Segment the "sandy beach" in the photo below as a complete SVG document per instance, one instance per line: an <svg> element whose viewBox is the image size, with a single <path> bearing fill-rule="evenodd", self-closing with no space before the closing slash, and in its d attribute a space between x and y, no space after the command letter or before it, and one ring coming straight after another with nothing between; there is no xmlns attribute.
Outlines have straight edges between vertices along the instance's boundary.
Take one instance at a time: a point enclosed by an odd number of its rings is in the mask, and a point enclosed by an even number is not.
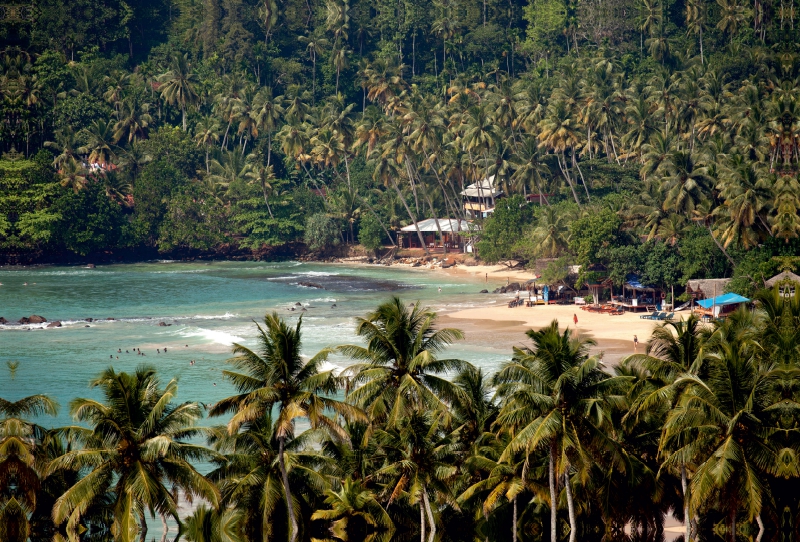
<svg viewBox="0 0 800 542"><path fill-rule="evenodd" d="M504 304L494 304L489 306L446 313L442 316L441 324L450 327L457 327L472 335L478 335L481 339L494 344L501 342L508 344L509 357L513 346L528 345L528 341L524 334L527 329L541 329L555 319L564 327L568 326L586 337L594 339L597 344L592 350L596 353L602 353L604 361L608 367L616 365L623 358L634 353L634 335L638 336L639 342L638 352L644 352L644 343L649 339L652 329L659 323L639 318L643 313L629 313L613 316L585 311L574 305L557 305L509 308ZM578 317L577 327L573 322L574 314Z"/></svg>

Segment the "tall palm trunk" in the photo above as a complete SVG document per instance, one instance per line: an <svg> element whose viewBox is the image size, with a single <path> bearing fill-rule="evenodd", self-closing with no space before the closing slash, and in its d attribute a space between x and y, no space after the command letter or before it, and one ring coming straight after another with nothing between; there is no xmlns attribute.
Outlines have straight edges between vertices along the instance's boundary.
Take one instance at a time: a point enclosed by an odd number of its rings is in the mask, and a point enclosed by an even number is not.
<svg viewBox="0 0 800 542"><path fill-rule="evenodd" d="M557 155L557 161L564 177L567 182L569 186L573 196L576 203L580 208L580 202L578 198L568 172L566 168L566 159L563 151L561 157ZM563 166L562 163L561 158L563 158Z"/></svg>
<svg viewBox="0 0 800 542"><path fill-rule="evenodd" d="M513 500L513 515L512 538L512 542L517 542L517 522L518 520L517 499L516 495Z"/></svg>
<svg viewBox="0 0 800 542"><path fill-rule="evenodd" d="M287 512L289 516L291 524L291 535L290 540L293 542L297 539L298 530L298 524L294 512L294 507L288 479L288 473L286 469L284 458L285 437L281 436L279 439L279 464L281 472L287 508Z"/></svg>
<svg viewBox="0 0 800 542"><path fill-rule="evenodd" d="M421 498L419 502L420 518L420 542L426 542L426 525L424 504Z"/></svg>
<svg viewBox="0 0 800 542"><path fill-rule="evenodd" d="M565 489L567 500L570 525L570 531L569 542L576 542L577 534L577 525L575 507L569 479L569 464L567 464L565 470L564 476L565 480Z"/></svg>
<svg viewBox="0 0 800 542"><path fill-rule="evenodd" d="M182 106L182 127L184 132L188 131L187 130L187 126L186 107L184 103Z"/></svg>
<svg viewBox="0 0 800 542"><path fill-rule="evenodd" d="M681 483L684 501L684 519L686 527L685 542L691 542L691 523L689 513L688 483L685 465L681 465Z"/></svg>
<svg viewBox="0 0 800 542"><path fill-rule="evenodd" d="M426 488L423 486L423 499L429 522L430 526L430 537L432 541L435 537L436 531L436 527L432 510L429 501Z"/></svg>
<svg viewBox="0 0 800 542"><path fill-rule="evenodd" d="M548 469L548 476L551 505L551 519L550 523L551 537L551 542L557 542L557 499L556 488L555 465L556 460L555 455L555 444L551 445Z"/></svg>
<svg viewBox="0 0 800 542"><path fill-rule="evenodd" d="M587 195L587 199L591 202L591 198L588 190L588 186L583 175L577 160L575 156L575 151L573 148L572 155L573 171L576 167L579 173Z"/></svg>
<svg viewBox="0 0 800 542"><path fill-rule="evenodd" d="M418 222L415 216L409 207L395 179L392 177L392 182L409 216L413 222L419 239L422 247L426 256L430 254L418 225Z"/></svg>

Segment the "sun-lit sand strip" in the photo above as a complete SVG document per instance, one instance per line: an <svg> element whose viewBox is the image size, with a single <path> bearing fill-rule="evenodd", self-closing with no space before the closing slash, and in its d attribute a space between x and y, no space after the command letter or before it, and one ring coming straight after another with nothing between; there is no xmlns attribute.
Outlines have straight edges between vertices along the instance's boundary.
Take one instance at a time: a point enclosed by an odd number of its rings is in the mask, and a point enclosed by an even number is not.
<svg viewBox="0 0 800 542"><path fill-rule="evenodd" d="M634 353L634 335L638 336L639 341L638 352L644 352L644 346L657 322L639 318L643 313L635 314L631 313L615 316L584 311L573 305L559 305L507 308L504 304L489 306L446 313L446 325L468 329L481 328L484 321L494 334L506 327L519 335L519 339L509 345L509 355L512 346L527 343L523 333L526 329L539 329L549 324L553 319L557 319L562 327L568 326L597 341L597 347L595 351L604 353L607 364L613 365L624 357ZM578 325L574 326L573 319L574 314L578 316Z"/></svg>

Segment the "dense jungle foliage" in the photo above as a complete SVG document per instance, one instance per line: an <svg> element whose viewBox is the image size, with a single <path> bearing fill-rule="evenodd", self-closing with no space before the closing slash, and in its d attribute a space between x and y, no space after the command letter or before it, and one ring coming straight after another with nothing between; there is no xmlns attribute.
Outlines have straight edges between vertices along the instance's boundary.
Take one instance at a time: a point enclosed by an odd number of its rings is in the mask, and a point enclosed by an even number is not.
<svg viewBox="0 0 800 542"><path fill-rule="evenodd" d="M464 186L493 174L507 195L541 194L540 203L520 215L511 231L485 220L478 253L486 260L564 257L567 264L604 264L618 278L633 270L662 287L698 278L736 275L743 294L776 269L775 256L795 255L800 230L798 168L798 60L795 0L481 0L390 1L336 0L43 0L30 9L16 0L0 24L2 51L0 146L0 250L6 261L53 261L57 255L137 252L182 254L251 252L257 256L277 247L390 244L393 230L423 218L464 217L460 193Z"/></svg>
<svg viewBox="0 0 800 542"><path fill-rule="evenodd" d="M274 313L264 316L253 349L235 344L225 374L238 393L209 406L179 398L177 381L162 382L153 367L142 366L131 374L108 369L90 383L102 392L102 400L75 398L68 407L77 425L51 430L39 425L58 408L45 394L0 403L0 541L77 539L144 541L149 519L175 517L185 538L193 542L265 540L401 540L440 541L561 540L662 541L665 513L686 521L684 540L795 540L798 522L798 365L800 291L787 298L778 289L758 292L756 310L742 308L724 321L703 325L696 316L657 325L644 349L610 370L589 349L593 342L554 322L527 337L495 374L487 374L464 361L447 358L446 347L462 336L459 330L437 327L434 312L394 297L355 323L360 344L327 348L309 359L301 358L302 317L290 324ZM342 373L326 369L325 360L334 353L347 367ZM178 506L187 501L196 505L188 516Z"/></svg>

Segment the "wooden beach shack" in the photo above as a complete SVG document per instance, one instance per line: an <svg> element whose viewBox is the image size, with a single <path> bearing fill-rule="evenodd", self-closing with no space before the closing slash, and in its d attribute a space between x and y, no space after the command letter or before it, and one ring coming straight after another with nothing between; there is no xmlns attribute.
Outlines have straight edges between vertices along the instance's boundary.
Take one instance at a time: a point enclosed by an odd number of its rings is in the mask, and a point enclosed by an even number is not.
<svg viewBox="0 0 800 542"><path fill-rule="evenodd" d="M663 291L659 287L642 284L638 275L631 274L627 276L622 289L622 295L618 296L612 296L611 304L620 308L620 309L635 312L639 310L652 311L660 310L660 306L663 298Z"/></svg>
<svg viewBox="0 0 800 542"><path fill-rule="evenodd" d="M401 228L398 234L398 245L402 248L422 248L417 231L417 226L422 234L427 248L433 252L444 252L452 250L464 250L464 240L462 235L468 233L470 226L470 221L463 220L438 218L439 227L436 219L427 219ZM443 239L439 240L439 228L441 229Z"/></svg>
<svg viewBox="0 0 800 542"><path fill-rule="evenodd" d="M737 309L741 304L750 302L750 299L735 293L727 293L716 297L699 300L693 311L698 314L703 318L723 318Z"/></svg>

